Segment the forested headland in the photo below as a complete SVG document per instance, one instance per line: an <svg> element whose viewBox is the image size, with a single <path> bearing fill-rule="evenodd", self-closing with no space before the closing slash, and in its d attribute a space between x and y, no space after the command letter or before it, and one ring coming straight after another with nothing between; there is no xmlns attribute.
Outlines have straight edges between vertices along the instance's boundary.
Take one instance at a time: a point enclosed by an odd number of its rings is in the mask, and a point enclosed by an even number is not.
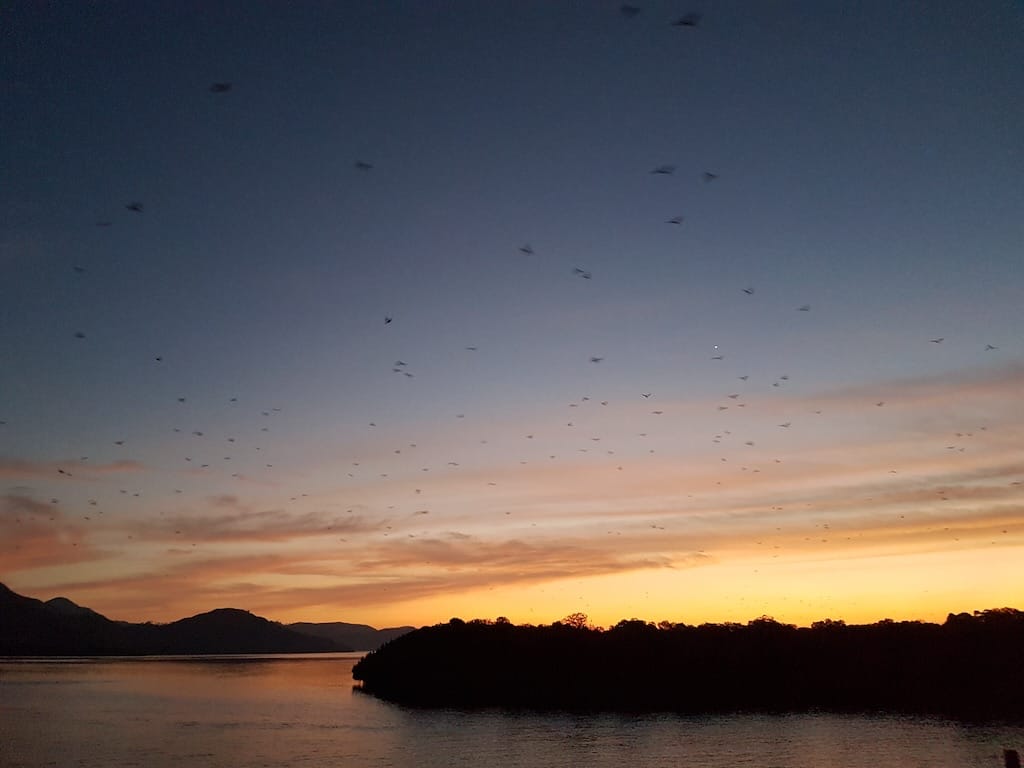
<svg viewBox="0 0 1024 768"><path fill-rule="evenodd" d="M693 625L625 620L607 629L590 627L582 613L544 626L518 626L504 619L463 621L458 619L405 634L364 657L352 671L362 690L398 704L433 707L498 707L587 711L668 711L677 713L836 711L929 713L962 717L1024 719L1024 611L1006 608L949 615L943 624L885 620L867 626L827 620L802 628L764 617L743 623Z"/></svg>

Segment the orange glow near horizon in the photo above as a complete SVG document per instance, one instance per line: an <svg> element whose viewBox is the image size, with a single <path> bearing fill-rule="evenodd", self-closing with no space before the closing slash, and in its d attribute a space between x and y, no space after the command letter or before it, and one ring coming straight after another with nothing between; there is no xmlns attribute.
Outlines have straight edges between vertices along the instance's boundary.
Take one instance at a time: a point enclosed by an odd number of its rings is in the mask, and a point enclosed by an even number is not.
<svg viewBox="0 0 1024 768"><path fill-rule="evenodd" d="M609 456L544 463L484 464L430 475L396 476L339 487L335 473L307 472L321 491L282 505L274 489L255 489L246 495L214 495L181 506L158 501L143 515L53 505L27 495L8 494L0 521L6 546L3 580L18 592L43 598L62 595L117 619L167 621L219 607L240 607L279 621L344 621L382 626L432 624L452 618L508 618L519 623L548 623L579 610L603 627L624 619L743 622L765 614L798 625L825 618L867 623L882 618L939 620L949 612L1011 606L1024 592L1024 574L1018 566L1024 550L1024 417L1015 410L1022 372L1013 367L1000 377L941 388L929 383L907 389L902 410L891 408L882 442L860 423L852 432L811 432L805 444L731 447L740 460L674 454L667 448L646 458ZM925 424L958 398L977 397L1000 428L979 429L950 447ZM7 474L26 476L44 470L23 461L3 464ZM108 473L68 464L85 476L92 494ZM133 464L120 472L147 473Z"/></svg>
<svg viewBox="0 0 1024 768"><path fill-rule="evenodd" d="M947 613L1024 605L1024 372L1021 3L900 4L882 19L875 5L803 2L795 14L765 2L710 3L698 26L679 25L664 2L620 13L613 2L517 3L514 21L500 3L246 2L243 24L233 4L201 3L204 13L183 13L178 4L53 3L8 2L0 93L0 209L0 583L26 597L66 598L116 620L169 622L226 606L275 620L403 626L482 618L544 625L581 611L600 627L626 620L705 622L943 619Z"/></svg>

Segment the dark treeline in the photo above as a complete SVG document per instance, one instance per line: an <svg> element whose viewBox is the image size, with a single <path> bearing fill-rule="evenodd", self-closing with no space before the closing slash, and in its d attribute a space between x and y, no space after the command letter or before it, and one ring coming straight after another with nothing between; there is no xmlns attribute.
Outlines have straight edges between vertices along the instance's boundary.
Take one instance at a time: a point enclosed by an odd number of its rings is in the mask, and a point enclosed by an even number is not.
<svg viewBox="0 0 1024 768"><path fill-rule="evenodd" d="M606 630L590 628L581 614L546 626L516 626L507 621L459 620L414 631L389 642L357 663L352 673L364 691L394 702L416 706L499 707L578 710L659 711L694 713L741 711L870 711L944 714L968 718L1024 718L1024 612L1008 608L948 616L944 624L884 621L866 626L826 620L803 629L764 617L745 624L704 624L699 626L626 620Z"/></svg>

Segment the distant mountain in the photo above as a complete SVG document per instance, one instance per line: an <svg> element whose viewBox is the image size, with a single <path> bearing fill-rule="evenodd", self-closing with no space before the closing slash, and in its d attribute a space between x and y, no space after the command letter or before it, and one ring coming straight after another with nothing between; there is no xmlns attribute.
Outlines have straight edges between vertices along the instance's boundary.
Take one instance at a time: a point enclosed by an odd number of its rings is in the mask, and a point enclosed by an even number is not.
<svg viewBox="0 0 1024 768"><path fill-rule="evenodd" d="M46 602L20 595L0 583L0 655L50 656L55 655L128 655L289 653L343 651L352 650L351 646L322 637L299 633L279 624L238 609L219 609L167 624L115 622L66 598L55 598Z"/></svg>
<svg viewBox="0 0 1024 768"><path fill-rule="evenodd" d="M131 653L130 638L122 625L111 621L88 609L82 609L69 600L60 599L56 602L47 603L20 595L0 583L0 655L79 655Z"/></svg>
<svg viewBox="0 0 1024 768"><path fill-rule="evenodd" d="M45 602L44 606L48 609L54 612L69 616L87 617L85 616L104 618L102 615L88 608L78 605L69 599L64 597L56 597Z"/></svg>
<svg viewBox="0 0 1024 768"><path fill-rule="evenodd" d="M287 625L289 629L308 635L324 638L359 651L373 651L390 640L412 631L415 627L405 626L392 628L376 629L368 625L339 622L318 623L300 622Z"/></svg>
<svg viewBox="0 0 1024 768"><path fill-rule="evenodd" d="M146 653L167 654L296 653L352 650L330 640L293 631L280 624L238 609L222 608L163 625L136 625L146 639L144 646L150 649Z"/></svg>

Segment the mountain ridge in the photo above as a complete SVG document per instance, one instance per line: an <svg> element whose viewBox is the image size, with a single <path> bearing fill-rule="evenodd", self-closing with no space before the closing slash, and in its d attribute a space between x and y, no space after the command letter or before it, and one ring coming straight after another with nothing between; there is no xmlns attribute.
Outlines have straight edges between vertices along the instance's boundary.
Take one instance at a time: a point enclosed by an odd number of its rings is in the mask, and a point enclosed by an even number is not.
<svg viewBox="0 0 1024 768"><path fill-rule="evenodd" d="M377 630L370 626L333 622L322 625L306 622L287 625L258 616L247 610L227 607L215 609L166 623L114 621L65 597L57 597L44 601L21 595L0 582L0 656L222 654L351 652L373 650L386 641L413 629L412 627Z"/></svg>
<svg viewBox="0 0 1024 768"><path fill-rule="evenodd" d="M296 622L286 626L301 633L324 638L340 643L351 645L355 650L372 651L388 641L414 630L412 626L393 627L377 629L365 624L354 624L343 622Z"/></svg>

